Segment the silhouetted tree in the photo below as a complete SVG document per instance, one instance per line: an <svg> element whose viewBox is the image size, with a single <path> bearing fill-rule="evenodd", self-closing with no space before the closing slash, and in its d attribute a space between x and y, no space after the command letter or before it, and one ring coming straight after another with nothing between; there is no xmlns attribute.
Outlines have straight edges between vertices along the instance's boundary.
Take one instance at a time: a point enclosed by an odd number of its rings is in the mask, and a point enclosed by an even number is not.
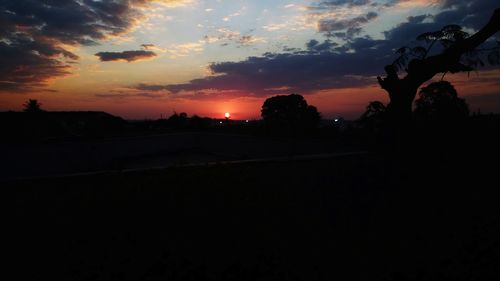
<svg viewBox="0 0 500 281"><path fill-rule="evenodd" d="M302 95L295 94L289 95L280 95L269 98L263 104L261 111L261 115L266 125L274 129L283 130L304 130L316 128L319 124L320 119L320 115L316 107L309 105Z"/></svg>
<svg viewBox="0 0 500 281"><path fill-rule="evenodd" d="M419 93L419 97L415 102L415 107L414 114L417 122L426 126L435 125L439 126L456 124L466 119L469 115L469 109L464 99L459 98L455 89L452 84L447 81L440 81L432 83L427 86L422 88Z"/></svg>
<svg viewBox="0 0 500 281"><path fill-rule="evenodd" d="M25 112L32 113L36 113L43 112L43 110L41 108L41 103L37 102L39 101L35 99L29 99L28 101L23 104L23 111Z"/></svg>
<svg viewBox="0 0 500 281"><path fill-rule="evenodd" d="M194 129L204 129L209 127L212 121L210 118L204 117L203 118L197 115L193 115L189 120L190 127Z"/></svg>
<svg viewBox="0 0 500 281"><path fill-rule="evenodd" d="M381 129L386 117L386 106L382 102L378 101L371 101L367 106L365 111L358 120L358 122L364 129L373 130L377 131Z"/></svg>
<svg viewBox="0 0 500 281"><path fill-rule="evenodd" d="M167 122L170 127L179 128L184 127L186 126L188 121L188 117L187 113L183 112L180 113L174 112L175 113L168 118Z"/></svg>
<svg viewBox="0 0 500 281"><path fill-rule="evenodd" d="M477 47L500 30L500 9L496 9L492 17L489 21L483 28L473 35L469 37L467 33L461 30L461 27L454 25L445 26L442 30L434 32L425 33L417 37L417 40L424 40L428 43L427 47L417 47L413 48L403 47L397 51L401 56L393 64L385 66L386 78L378 77L378 81L381 87L387 91L390 98L390 102L387 107L388 115L393 129L401 130L407 127L412 118L412 105L418 89L424 83L432 78L439 73L454 73L462 71L471 71L475 66L483 64L477 57ZM435 55L429 56L430 51L436 43L440 43L443 47L443 51ZM490 52L489 59L490 63L498 63L498 48ZM405 70L406 74L402 79L398 75L399 70Z"/></svg>
<svg viewBox="0 0 500 281"><path fill-rule="evenodd" d="M382 102L378 101L372 101L367 106L365 111L360 118L360 120L372 120L374 119L379 120L383 119L384 116L386 112L386 108L384 104Z"/></svg>

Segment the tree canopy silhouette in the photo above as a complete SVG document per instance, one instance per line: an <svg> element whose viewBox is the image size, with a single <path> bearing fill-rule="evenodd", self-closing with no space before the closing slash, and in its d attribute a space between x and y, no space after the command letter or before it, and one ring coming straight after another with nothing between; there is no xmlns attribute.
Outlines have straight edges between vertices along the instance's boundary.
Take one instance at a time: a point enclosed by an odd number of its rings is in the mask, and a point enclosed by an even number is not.
<svg viewBox="0 0 500 281"><path fill-rule="evenodd" d="M423 33L416 40L427 41L427 47L416 47L412 48L404 47L396 51L401 55L392 64L385 66L386 77L377 77L380 86L388 92L390 100L387 109L391 124L396 130L405 129L412 118L412 105L418 90L421 85L439 73L453 73L473 70L476 66L484 64L478 56L478 51L477 47L487 40L500 30L500 9L496 9L493 15L487 24L472 36L463 31L460 26L454 25L446 26L439 31ZM498 48L493 48L488 57L489 62L493 64L499 63ZM430 55L432 49L437 43L442 46L442 51L434 55ZM407 74L401 79L397 71L403 71Z"/></svg>
<svg viewBox="0 0 500 281"><path fill-rule="evenodd" d="M28 101L23 104L23 111L25 112L32 113L36 113L43 112L43 110L41 108L41 103L37 102L39 101L35 99L29 99Z"/></svg>
<svg viewBox="0 0 500 281"><path fill-rule="evenodd" d="M450 125L450 124L462 121L469 116L469 109L464 99L459 98L457 92L451 83L447 81L440 81L432 83L427 86L422 88L419 93L419 97L415 102L415 106L414 115L418 122L427 126L432 125Z"/></svg>
<svg viewBox="0 0 500 281"><path fill-rule="evenodd" d="M279 95L266 99L261 110L261 115L265 124L275 129L286 130L296 130L311 129L316 127L319 125L320 115L316 107L309 105L302 95L295 94L289 95Z"/></svg>
<svg viewBox="0 0 500 281"><path fill-rule="evenodd" d="M385 105L379 101L371 101L367 106L365 111L358 120L359 124L364 128L372 131L376 131L381 130L383 126L382 126L385 120L387 110Z"/></svg>
<svg viewBox="0 0 500 281"><path fill-rule="evenodd" d="M360 118L360 120L370 120L374 119L381 120L385 114L386 112L386 108L384 104L382 102L378 101L371 101L367 106L365 111Z"/></svg>
<svg viewBox="0 0 500 281"><path fill-rule="evenodd" d="M187 125L188 121L188 117L187 113L183 112L180 113L174 112L168 119L167 121L168 125L175 128L179 128L184 127Z"/></svg>

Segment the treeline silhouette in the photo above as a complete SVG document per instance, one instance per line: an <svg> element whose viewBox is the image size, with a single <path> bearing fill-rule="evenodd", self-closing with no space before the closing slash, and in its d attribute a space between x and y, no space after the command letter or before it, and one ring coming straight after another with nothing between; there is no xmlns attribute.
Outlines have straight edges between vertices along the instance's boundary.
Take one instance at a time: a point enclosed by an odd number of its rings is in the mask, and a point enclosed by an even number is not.
<svg viewBox="0 0 500 281"><path fill-rule="evenodd" d="M459 97L457 91L449 81L437 81L430 84L420 89L418 96L414 103L411 118L407 122L405 129L405 139L396 136L388 107L379 101L370 102L362 115L356 122L365 136L380 145L410 146L406 149L415 149L412 145L425 146L431 150L449 148L464 145L467 141L471 144L485 136L489 136L484 142L489 142L494 139L498 139L498 134L500 128L499 115L493 114L483 115L479 113L470 114L470 109L465 99Z"/></svg>
<svg viewBox="0 0 500 281"><path fill-rule="evenodd" d="M190 116L185 112L175 112L168 117L155 120L126 120L104 112L52 112L43 110L41 103L36 100L29 100L25 103L23 112L0 112L0 124L5 136L1 141L30 142L52 140L85 139L145 135L162 133L193 132L227 133L298 138L313 138L326 139L334 145L350 146L360 148L378 150L420 142L426 143L425 139L432 139L447 143L460 143L465 139L474 139L474 134L491 135L494 140L500 124L498 115L484 115L474 114L470 116L467 102L459 96L452 84L446 81L439 81L423 87L414 103L411 122L407 123L408 136L407 143L395 144L396 140L388 111L388 107L379 101L369 102L365 111L357 120L345 120L341 118L330 120L323 119L315 106L309 105L304 97L298 94L280 95L268 98L263 104L261 110L262 120L247 120L215 119L196 115Z"/></svg>
<svg viewBox="0 0 500 281"><path fill-rule="evenodd" d="M417 126L412 129L431 130L437 132L445 130L456 130L463 126L469 116L469 107L464 98L459 98L456 90L450 82L446 81L432 82L428 86L421 88L418 99L414 101L414 109L412 113L412 120L406 125L410 127ZM389 118L387 106L379 101L373 101L368 104L365 111L358 120L360 125L376 133L388 126Z"/></svg>
<svg viewBox="0 0 500 281"><path fill-rule="evenodd" d="M0 112L0 125L3 135L2 142L33 142L54 139L93 138L97 137L114 135L127 129L128 123L123 119L104 112L89 111L65 112L51 112L40 110L35 111L29 110L22 112Z"/></svg>

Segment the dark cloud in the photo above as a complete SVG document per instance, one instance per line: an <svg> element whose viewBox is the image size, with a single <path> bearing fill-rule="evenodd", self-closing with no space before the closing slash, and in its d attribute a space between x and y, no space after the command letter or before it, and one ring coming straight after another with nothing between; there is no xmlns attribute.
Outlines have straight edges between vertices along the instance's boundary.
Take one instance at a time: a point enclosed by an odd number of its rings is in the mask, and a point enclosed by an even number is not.
<svg viewBox="0 0 500 281"><path fill-rule="evenodd" d="M241 36L238 40L238 42L240 45L244 45L249 44L255 41L255 37L252 35L245 35Z"/></svg>
<svg viewBox="0 0 500 281"><path fill-rule="evenodd" d="M328 36L342 37L346 39L352 38L362 32L361 26L376 18L377 18L378 14L374 12L368 12L367 14L350 19L339 20L335 19L323 19L318 22L318 31L324 33ZM345 32L338 32L343 31Z"/></svg>
<svg viewBox="0 0 500 281"><path fill-rule="evenodd" d="M228 95L237 96L267 96L275 94L295 92L306 94L319 90L337 88L355 87L365 85L373 84L375 80L371 76L376 75L380 70L380 66L387 62L387 57L380 55L376 48L359 49L359 52L350 53L337 51L334 44L328 41L320 43L310 40L307 51L299 51L291 53L278 54L268 53L259 57L250 57L244 61L213 63L209 67L214 76L192 80L186 84L154 85L140 84L134 88L141 90L159 91L166 90L175 94L182 92L204 92L209 90L226 92L231 91ZM328 46L328 49L321 47L317 50L318 46ZM377 47L374 42L371 47ZM193 98L200 96L195 94Z"/></svg>
<svg viewBox="0 0 500 281"><path fill-rule="evenodd" d="M406 22L404 22L389 30L383 33L387 41L388 40L394 42L395 45L404 46L409 44L414 41L417 36L425 32L434 31L440 30L443 26L449 23L442 23L434 21L424 22L425 18L432 18L432 16L426 15L420 15L418 16L412 16L408 17Z"/></svg>
<svg viewBox="0 0 500 281"><path fill-rule="evenodd" d="M140 97L156 99L157 98L162 98L166 96L164 94L150 93L114 93L106 94L108 93L104 94L96 94L95 96L99 98L121 99L127 98Z"/></svg>
<svg viewBox="0 0 500 281"><path fill-rule="evenodd" d="M155 91L168 90L168 88L167 86L159 85L150 85L142 83L138 85L135 88L139 90L150 91Z"/></svg>
<svg viewBox="0 0 500 281"><path fill-rule="evenodd" d="M495 9L500 7L495 1L485 0L480 0L467 2L459 0L443 0L441 4L442 10L434 15L429 15L409 16L406 22L400 24L394 28L384 32L386 39L394 42L401 46L410 44L421 33L440 30L444 26L452 24L456 24L468 29L478 30L486 24Z"/></svg>
<svg viewBox="0 0 500 281"><path fill-rule="evenodd" d="M325 41L321 43L318 41L313 39L306 43L306 46L309 51L316 52L320 52L331 51L334 47L338 46L338 44L329 40L325 40Z"/></svg>
<svg viewBox="0 0 500 281"><path fill-rule="evenodd" d="M366 5L371 3L371 1L369 0L326 0L328 1L323 1L311 6L310 9L329 9L344 5L349 6L361 6Z"/></svg>
<svg viewBox="0 0 500 281"><path fill-rule="evenodd" d="M360 37L354 39L350 41L344 46L348 50L353 50L358 53L361 52L369 52L377 49L379 54L374 54L372 55L384 56L383 52L389 52L392 47L396 46L394 43L388 40L375 40L369 37Z"/></svg>
<svg viewBox="0 0 500 281"><path fill-rule="evenodd" d="M400 3L408 2L413 1L415 0L390 0L382 4L383 6L387 7L391 7Z"/></svg>
<svg viewBox="0 0 500 281"><path fill-rule="evenodd" d="M0 4L0 91L7 92L14 92L31 90L44 86L50 79L66 75L71 72L71 65L79 58L63 45L69 45L75 46L82 45L92 45L109 36L116 36L129 31L138 20L142 18L141 8L155 0L116 0L112 1L80 0L1 0ZM164 0L163 2L174 2Z"/></svg>
<svg viewBox="0 0 500 281"><path fill-rule="evenodd" d="M134 50L134 51L112 52L101 52L94 54L99 57L100 61L106 62L111 61L125 61L130 62L151 58L156 56L155 52L150 51L140 50Z"/></svg>
<svg viewBox="0 0 500 281"><path fill-rule="evenodd" d="M375 7L379 6L384 7L391 7L396 5L400 3L413 1L415 0L327 0L325 1L317 2L309 7L309 9L316 10L322 10L338 8L340 6L346 6L350 7L359 6L370 6ZM457 1L463 1L459 0ZM447 0L442 0L445 1Z"/></svg>
<svg viewBox="0 0 500 281"><path fill-rule="evenodd" d="M457 24L467 28L471 28L476 30L480 29L491 16L494 10L500 7L497 1L487 0L466 1L454 0L443 0L442 7L445 10L435 16L435 21L437 22L449 24Z"/></svg>
<svg viewBox="0 0 500 281"><path fill-rule="evenodd" d="M11 37L9 42L0 41L0 91L13 92L29 90L35 87L41 87L45 85L47 81L54 77L68 75L71 71L71 65L66 61L76 59L77 56L65 50L52 45L48 42L38 41L33 41L28 37L21 35Z"/></svg>
<svg viewBox="0 0 500 281"><path fill-rule="evenodd" d="M378 5L376 1L364 0L327 0L314 3L310 6L307 7L312 17L319 17L320 19L317 23L317 27L318 31L329 37L337 37L345 40L349 40L362 33L364 25L378 17L378 13L373 11L368 12L364 15L360 15L352 18L340 19L334 16L335 12L339 7L370 6L371 9Z"/></svg>
<svg viewBox="0 0 500 281"><path fill-rule="evenodd" d="M143 44L140 46L147 50L157 47L153 44Z"/></svg>

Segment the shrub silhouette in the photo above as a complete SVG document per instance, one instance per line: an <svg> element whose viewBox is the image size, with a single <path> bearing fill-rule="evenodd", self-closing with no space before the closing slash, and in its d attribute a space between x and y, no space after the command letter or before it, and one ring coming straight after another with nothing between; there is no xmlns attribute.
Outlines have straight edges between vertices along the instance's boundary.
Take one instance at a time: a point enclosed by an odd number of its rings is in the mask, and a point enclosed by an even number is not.
<svg viewBox="0 0 500 281"><path fill-rule="evenodd" d="M364 125L380 125L383 121L385 117L386 111L387 110L385 106L382 102L378 101L371 101L367 106L365 111L359 119L360 122Z"/></svg>
<svg viewBox="0 0 500 281"><path fill-rule="evenodd" d="M186 127L188 122L188 117L187 113L183 112L179 113L175 112L168 118L167 122L170 127L179 129L180 128Z"/></svg>
<svg viewBox="0 0 500 281"><path fill-rule="evenodd" d="M41 108L41 103L37 102L39 101L35 99L29 99L28 101L23 104L23 111L29 113L39 113L44 111Z"/></svg>
<svg viewBox="0 0 500 281"><path fill-rule="evenodd" d="M466 120L469 115L469 109L464 99L459 98L455 89L451 83L447 81L438 81L430 84L420 90L419 97L415 102L415 108L414 113L417 123L426 126L448 126L460 123L465 120Z"/></svg>

